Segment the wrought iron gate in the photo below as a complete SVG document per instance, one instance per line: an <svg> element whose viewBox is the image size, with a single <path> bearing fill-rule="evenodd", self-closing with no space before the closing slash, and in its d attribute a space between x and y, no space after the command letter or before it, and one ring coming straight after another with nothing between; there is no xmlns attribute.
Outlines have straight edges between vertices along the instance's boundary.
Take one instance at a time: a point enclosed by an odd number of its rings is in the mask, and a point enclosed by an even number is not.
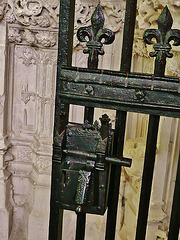
<svg viewBox="0 0 180 240"><path fill-rule="evenodd" d="M103 27L104 19L100 5L98 5L91 19L92 23L92 27L85 27L78 30L78 40L87 42L87 49L83 52L89 54L88 63L88 68L77 68L71 66L72 56L73 28L74 24L75 0L61 0L60 7L60 17L59 40L57 85L55 119L52 174L51 209L50 217L49 240L61 239L63 211L62 208L71 209L69 203L62 202L64 191L62 187L62 171L67 171L67 169L63 170L61 166L63 157L65 155L85 157L87 159L97 159L102 158L111 165L110 181L109 188L107 208L106 240L113 240L115 237L115 232L118 198L121 170L121 166L130 166L132 160L123 158L123 149L127 111L149 114L149 121L140 200L136 234L136 240L144 240L145 238L155 159L156 146L160 116L166 116L180 118L180 100L179 96L180 90L179 79L174 77L164 76L167 57L172 57L170 41L174 40L173 45L177 46L180 45L180 31L175 29L171 29L172 23L172 17L166 5L158 20L158 29L150 29L145 31L143 38L147 44L153 44L152 37L158 42L154 44L154 52L150 53L150 56L155 57L155 62L154 75L130 73L136 13L136 0L127 0L125 18L121 64L120 71L98 70L98 55L103 55L102 44L112 44L114 39L114 35L112 31ZM71 145L76 143L69 140L68 136L73 135L74 139L85 130L90 135L94 142L97 136L104 139L102 129L107 123L102 124L100 131L93 123L93 119L94 107L110 109L116 110L116 121L113 139L112 156L106 157L101 153L93 154L82 152L70 151ZM79 183L75 203L72 208L79 204L78 208L76 209L77 215L76 240L84 239L85 232L86 212L99 212L97 207L95 211L92 205L83 209L86 189L91 175L91 170L77 170L81 177L76 181L82 181L82 175L85 174L85 183ZM180 223L180 208L179 204L180 194L180 159L179 161L168 238L170 240L177 240L178 238ZM84 126L81 127L68 125L68 113L70 104L82 105L85 106ZM93 175L94 179L98 179L99 173L95 170L101 171L104 165L101 161L95 164ZM93 201L98 202L100 197L95 189ZM93 162L88 160L88 169ZM93 186L99 187L96 181ZM67 143L70 148L65 149ZM75 164L73 163L76 168L80 166ZM102 190L104 198L106 194Z"/></svg>

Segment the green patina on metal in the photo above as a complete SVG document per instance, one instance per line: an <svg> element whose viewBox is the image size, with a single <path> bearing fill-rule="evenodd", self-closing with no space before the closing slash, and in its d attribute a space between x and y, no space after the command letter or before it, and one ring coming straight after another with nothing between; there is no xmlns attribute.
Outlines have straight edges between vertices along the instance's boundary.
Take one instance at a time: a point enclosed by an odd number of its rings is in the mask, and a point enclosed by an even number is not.
<svg viewBox="0 0 180 240"><path fill-rule="evenodd" d="M84 105L96 107L111 108L118 110L122 110L161 115L176 117L180 117L180 85L179 78L163 77L166 63L166 57L172 57L170 41L175 40L173 45L178 46L180 43L179 30L175 29L171 29L172 23L172 17L166 5L158 20L158 30L154 29L146 30L143 37L145 42L148 44L154 44L150 39L154 38L158 41L154 46L155 52L149 54L151 56L156 57L154 75L140 74L124 74L120 72L111 71L91 70L68 67L63 67L60 78L61 86L59 95L61 99L62 103L71 103L81 105L84 101ZM83 42L86 41L86 36L88 36L90 40L87 44L88 50L84 50L85 53L89 53L88 68L91 69L97 69L98 59L98 54L104 54L101 49L102 45L99 41L106 36L104 43L112 43L114 36L110 30L102 29L104 22L104 18L99 4L92 17L92 27L84 27L79 29L77 35L79 40Z"/></svg>
<svg viewBox="0 0 180 240"><path fill-rule="evenodd" d="M122 110L161 115L177 117L180 117L180 84L178 78L168 77L156 77L153 75L147 75L132 73L127 75L122 73L104 70L103 72L99 70L95 71L90 71L86 69L81 69L73 67L63 67L61 73L61 90L59 94L63 103L68 102L81 105L82 100L85 105L89 106L109 108L118 110Z"/></svg>
<svg viewBox="0 0 180 240"><path fill-rule="evenodd" d="M61 142L62 142L61 154L59 156L59 187L58 185L59 192L56 201L58 201L60 207L66 209L75 211L78 213L87 213L104 214L107 206L107 198L109 183L110 170L109 165L111 162L130 167L131 163L130 159L108 157L111 151L112 137L112 133L109 122L110 120L107 115L103 115L101 119L101 126L96 122L92 125L87 122L82 125L72 124L68 124L65 131L62 134Z"/></svg>
<svg viewBox="0 0 180 240"><path fill-rule="evenodd" d="M115 37L114 33L110 30L106 28L103 28L104 24L104 16L101 8L100 5L98 5L91 17L91 24L93 24L89 27L82 27L78 30L77 35L78 40L82 42L87 42L87 47L89 48L82 51L86 54L89 54L88 63L88 68L91 69L97 69L98 67L98 55L104 55L104 50L101 49L104 43L105 44L110 44L114 41ZM90 40L88 41L86 40L86 36ZM103 42L101 41L104 40Z"/></svg>
<svg viewBox="0 0 180 240"><path fill-rule="evenodd" d="M140 202L136 236L136 240L145 239L147 221L155 157L159 120L159 116L180 117L180 85L179 78L164 76L167 57L172 57L170 41L174 40L174 46L180 45L180 31L176 29L171 29L173 21L167 6L163 10L158 20L158 29L150 29L145 31L143 38L147 44L153 44L152 38L156 39L154 46L155 52L149 54L155 59L154 75L146 74L130 73L136 10L136 0L127 0L121 66L120 71L98 70L98 55L104 55L103 44L111 44L114 40L114 34L111 30L104 28L104 16L99 4L91 17L91 27L81 27L77 33L78 40L87 43L84 53L89 54L87 68L77 68L71 66L72 56L73 26L75 0L61 0L60 9L60 19L57 88L54 135L52 179L51 202L50 231L49 240L61 240L62 234L58 235L58 231L62 231L62 223L63 211L59 213L59 209L75 210L77 214L76 240L83 240L85 233L85 213L103 214L108 206L106 234L105 240L113 240L115 236L115 229L120 178L121 166L130 167L131 159L122 158L126 119L126 112L130 111L150 114L149 124ZM110 119L105 114L101 119L101 126L93 122L94 107L113 109L117 110L115 131L111 130L109 123ZM69 104L85 105L85 124L68 124L68 118Z"/></svg>

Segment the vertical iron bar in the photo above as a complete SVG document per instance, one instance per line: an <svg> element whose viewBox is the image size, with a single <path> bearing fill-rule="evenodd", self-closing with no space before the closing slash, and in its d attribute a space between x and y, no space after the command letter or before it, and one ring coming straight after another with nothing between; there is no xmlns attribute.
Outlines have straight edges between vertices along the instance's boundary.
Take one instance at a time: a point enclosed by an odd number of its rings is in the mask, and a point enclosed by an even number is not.
<svg viewBox="0 0 180 240"><path fill-rule="evenodd" d="M146 228L148 216L149 206L150 199L153 175L155 159L156 151L156 147L158 132L159 120L160 116L150 115L147 139L145 156L144 165L143 175L142 180L141 193L139 206L139 210L136 235L136 240L144 240L146 235Z"/></svg>
<svg viewBox="0 0 180 240"><path fill-rule="evenodd" d="M156 151L156 144L157 140L158 132L159 121L160 117L155 115L150 115L148 131L146 147L146 151L145 155L144 166L142 182L140 199L139 210L138 219L137 221L136 240L144 240L146 236L146 231L148 216L150 200L152 184L154 168ZM166 57L168 57L168 56L165 49L161 49L160 47L159 51L156 56L155 63L154 75L159 77L163 77L165 72L166 61ZM172 22L171 18L168 18L168 15L167 9L165 9L167 14L163 15L163 20L166 27L173 23ZM162 23L161 25L157 27L161 29L162 25L163 27ZM169 30L168 28L166 29L163 28L163 31Z"/></svg>
<svg viewBox="0 0 180 240"><path fill-rule="evenodd" d="M124 26L123 39L122 52L121 69L120 71L125 73L127 74L130 72L132 56L132 49L134 37L134 33L136 16L136 12L137 0L127 0L126 3L125 21Z"/></svg>
<svg viewBox="0 0 180 240"><path fill-rule="evenodd" d="M150 115L149 126L147 140L145 158L143 175L141 191L138 219L137 223L136 240L144 240L146 235L146 228L148 217L149 206L150 200L153 175L155 159L156 150L156 146L158 131L159 122L160 116ZM166 57L173 57L169 52L172 47L166 48L166 38L171 39L173 32L178 30L170 30L173 20L171 15L166 5L158 19L158 30L146 30L143 37L144 41L148 44L151 44L148 38L151 38L159 34L159 38L157 38L157 42L154 46L155 52L149 55L156 58L155 63L154 75L159 77L163 77L165 73L166 61ZM170 31L170 35L169 34Z"/></svg>
<svg viewBox="0 0 180 240"><path fill-rule="evenodd" d="M84 240L85 232L86 216L86 214L84 213L80 213L77 215L77 219L76 232L76 240Z"/></svg>
<svg viewBox="0 0 180 240"><path fill-rule="evenodd" d="M59 80L60 73L62 65L66 65L71 66L72 59L73 39L73 33L75 5L75 0L61 0L60 7L59 31L58 46L58 63L57 70L56 93L56 104L54 126L54 138L58 134L60 134L68 121L69 106L67 105L61 104L58 94L60 90L61 84ZM58 204L56 202L57 195L58 191L56 185L58 176L56 177L58 166L57 162L52 161L52 179L50 209L51 209L50 213L49 234L49 240L62 240L62 230L63 214L63 210L59 210ZM56 144L54 141L53 152L53 160L57 153L57 149Z"/></svg>
<svg viewBox="0 0 180 240"><path fill-rule="evenodd" d="M93 122L94 112L94 108L92 107L85 107L84 119L84 123L87 119L89 123L92 124Z"/></svg>
<svg viewBox="0 0 180 240"><path fill-rule="evenodd" d="M77 225L76 236L76 240L83 239L84 239L85 231L85 227L86 215L82 213L81 213L77 215ZM84 122L87 120L91 125L93 122L94 112L94 108L92 107L85 107ZM98 65L98 53L97 55L97 59L95 56L92 61L89 61L89 58L88 61L88 69L97 69ZM95 171L94 178L97 179L97 182L95 179L95 193L97 188L99 187L98 180L98 172ZM98 201L98 195L96 195L95 200L96 204ZM103 18L101 14L99 17ZM95 51L97 51L96 49ZM79 239L78 237L79 235ZM103 19L102 20L103 22Z"/></svg>
<svg viewBox="0 0 180 240"><path fill-rule="evenodd" d="M118 202L119 190L120 183L121 167L119 166L112 165L111 170L110 191L109 189L108 208L107 220L106 229L106 240L114 240L115 236L116 223L117 211ZM122 156L123 152L124 138L125 133L126 117L127 113L123 112L117 111L116 120L115 134L114 139L113 154L118 156Z"/></svg>
<svg viewBox="0 0 180 240"><path fill-rule="evenodd" d="M77 214L76 231L76 240L84 240L85 234L86 217L86 214L84 213L79 213ZM94 108L92 107L85 107L84 119L84 123L87 120L91 125L93 122L94 112Z"/></svg>
<svg viewBox="0 0 180 240"><path fill-rule="evenodd" d="M57 207L59 211L58 215L59 213L58 225L57 240L62 240L62 232L63 228L62 230L63 224L63 209L59 209L57 205L56 207Z"/></svg>
<svg viewBox="0 0 180 240"><path fill-rule="evenodd" d="M131 68L132 50L134 35L135 24L136 14L136 10L137 0L127 0L126 3L125 21L124 26L123 40L122 51L121 66L120 71L128 74ZM118 201L120 181L121 171L121 167L119 166L112 165L111 172L110 186L108 204L107 222L106 227L106 235L105 240L115 240L116 221L117 215ZM124 138L125 134L126 120L127 112L123 111L116 111L116 117L115 134L114 139L113 154L118 156L122 156L123 154Z"/></svg>
<svg viewBox="0 0 180 240"><path fill-rule="evenodd" d="M178 237L180 229L180 154L179 156L179 160L177 169L177 173L175 186L173 202L171 215L169 231L168 238L168 240L178 240Z"/></svg>

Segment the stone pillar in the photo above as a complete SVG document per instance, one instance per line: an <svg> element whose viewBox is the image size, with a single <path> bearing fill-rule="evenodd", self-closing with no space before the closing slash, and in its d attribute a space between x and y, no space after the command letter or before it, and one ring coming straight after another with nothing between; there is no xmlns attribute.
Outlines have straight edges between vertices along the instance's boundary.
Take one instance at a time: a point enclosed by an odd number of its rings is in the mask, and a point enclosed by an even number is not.
<svg viewBox="0 0 180 240"><path fill-rule="evenodd" d="M8 163L6 155L9 147L8 138L6 130L6 124L7 114L6 110L7 96L7 91L6 68L6 31L6 24L3 20L1 23L0 21L0 34L1 32L0 39L0 84L0 220L1 224L0 231L0 239L4 240L8 240L11 226L11 221L12 207L9 201L10 191L11 186L10 181L10 177L11 175L7 170Z"/></svg>

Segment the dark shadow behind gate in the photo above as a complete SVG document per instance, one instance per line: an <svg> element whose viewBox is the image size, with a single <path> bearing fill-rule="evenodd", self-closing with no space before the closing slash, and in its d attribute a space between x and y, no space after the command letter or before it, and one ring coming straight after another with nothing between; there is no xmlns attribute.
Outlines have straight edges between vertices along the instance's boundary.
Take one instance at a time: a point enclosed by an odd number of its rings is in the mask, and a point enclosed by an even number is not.
<svg viewBox="0 0 180 240"><path fill-rule="evenodd" d="M61 163L60 152L60 148L57 140L68 124L69 105L73 104L85 106L85 113L84 120L88 120L92 125L93 119L94 107L98 107L116 110L116 121L114 134L113 157L122 158L124 141L127 111L149 114L149 121L144 166L138 216L136 235L136 240L144 240L146 235L146 230L155 158L159 122L160 116L180 117L179 79L174 77L164 76L166 61L166 57L172 57L170 52L171 48L170 41L173 40L176 46L180 44L180 31L171 29L172 23L172 18L167 7L165 7L158 20L158 30L154 29L146 30L144 35L144 39L147 44L152 44L151 39L155 38L157 42L154 46L155 52L150 55L155 58L154 75L130 73L132 55L132 51L136 14L136 0L126 0L126 8L121 63L120 72L104 70L105 71L97 70L98 56L88 61L88 68L80 68L72 67L73 31L75 7L75 0L61 0L60 5L59 49L58 50L58 65L55 118L52 173L51 205L49 235L49 240L58 240L62 239L62 228L63 210L59 208L58 195L58 184L59 164ZM116 165L112 163L107 215L106 234L105 240L115 240L115 235L117 209L121 169L121 165ZM178 240L179 229L180 225L180 162L178 166L177 174L168 240ZM83 240L85 233L86 212L77 213L76 240ZM78 73L78 80L76 77Z"/></svg>

